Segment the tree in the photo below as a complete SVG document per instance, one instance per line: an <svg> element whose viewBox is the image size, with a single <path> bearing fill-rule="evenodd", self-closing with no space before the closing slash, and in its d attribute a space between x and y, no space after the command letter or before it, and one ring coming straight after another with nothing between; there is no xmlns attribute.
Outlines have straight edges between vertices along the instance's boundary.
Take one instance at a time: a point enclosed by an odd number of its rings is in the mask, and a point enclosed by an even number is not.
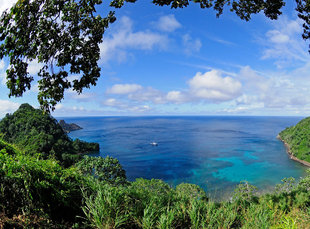
<svg viewBox="0 0 310 229"><path fill-rule="evenodd" d="M126 173L117 159L108 156L104 158L102 157L93 157L85 156L82 160L77 163L76 166L81 174L81 175L86 176L93 176L99 180L100 181L105 182L112 185L125 185L129 182L127 182Z"/></svg>
<svg viewBox="0 0 310 229"><path fill-rule="evenodd" d="M102 41L104 32L116 19L112 10L104 18L96 13L96 6L102 4L102 0L18 0L16 4L9 10L3 13L0 19L0 58L9 57L10 66L7 71L7 86L10 91L9 96L21 97L25 91L29 90L34 79L27 71L28 65L32 60L44 65L37 74L39 78L38 83L39 87L38 100L42 109L48 112L54 109L56 104L63 99L65 90L72 89L78 93L82 93L83 89L95 85L100 75L100 69L98 62L100 55L99 45ZM216 12L218 17L222 14L225 6L235 13L243 20L249 21L252 15L263 11L266 17L276 20L281 13L281 8L285 5L284 0L161 0L153 0L152 3L159 6L169 6L173 8L180 8L187 7L191 2L199 4L202 9L213 8ZM310 9L310 1L302 0L296 0L298 16L304 21L304 39L309 39L310 35L309 27L310 23L309 13ZM121 8L127 2L133 3L138 0L111 0L110 7ZM69 74L81 74L80 78L72 81L68 78Z"/></svg>

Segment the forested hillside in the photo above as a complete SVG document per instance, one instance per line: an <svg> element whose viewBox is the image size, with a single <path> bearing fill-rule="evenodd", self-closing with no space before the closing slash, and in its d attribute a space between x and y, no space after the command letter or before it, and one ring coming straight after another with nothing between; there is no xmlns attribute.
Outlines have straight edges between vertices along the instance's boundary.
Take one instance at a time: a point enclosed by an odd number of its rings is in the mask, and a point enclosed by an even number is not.
<svg viewBox="0 0 310 229"><path fill-rule="evenodd" d="M286 143L289 148L290 153L297 158L304 161L309 162L310 162L310 117L309 117L300 121L297 125L290 127L286 128L286 129L279 133L279 137Z"/></svg>
<svg viewBox="0 0 310 229"><path fill-rule="evenodd" d="M99 143L88 143L77 139L73 141L71 140L58 123L56 119L39 109L35 109L28 104L22 104L17 111L12 114L7 114L0 122L0 134L3 140L12 143L25 152L29 154L40 154L43 159L54 157L62 163L67 166L71 165L75 162L81 159L83 154L95 151L99 152Z"/></svg>

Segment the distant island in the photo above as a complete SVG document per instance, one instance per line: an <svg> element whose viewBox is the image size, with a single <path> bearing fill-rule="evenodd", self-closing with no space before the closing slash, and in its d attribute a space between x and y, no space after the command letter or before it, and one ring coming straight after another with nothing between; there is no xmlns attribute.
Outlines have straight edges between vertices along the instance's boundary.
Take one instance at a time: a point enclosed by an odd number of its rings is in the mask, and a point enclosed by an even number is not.
<svg viewBox="0 0 310 229"><path fill-rule="evenodd" d="M289 154L291 159L299 162L305 165L310 167L310 117L309 117L302 120L297 124L295 126L289 127L279 133L278 138L282 141L283 141L287 149L288 154Z"/></svg>
<svg viewBox="0 0 310 229"><path fill-rule="evenodd" d="M78 130L83 129L83 128L78 125L74 123L67 123L63 120L61 120L60 119L59 124L66 133L71 133L69 132Z"/></svg>

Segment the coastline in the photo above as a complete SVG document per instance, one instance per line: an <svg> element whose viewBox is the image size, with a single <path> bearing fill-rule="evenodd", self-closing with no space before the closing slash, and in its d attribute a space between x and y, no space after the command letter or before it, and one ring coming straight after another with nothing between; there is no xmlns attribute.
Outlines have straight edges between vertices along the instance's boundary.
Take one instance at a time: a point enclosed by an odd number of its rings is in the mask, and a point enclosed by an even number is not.
<svg viewBox="0 0 310 229"><path fill-rule="evenodd" d="M280 136L279 134L277 137L277 138L283 142L286 148L286 151L290 158L291 159L300 163L308 167L310 167L310 162L309 162L302 160L298 159L297 157L293 156L291 150L290 152L290 147Z"/></svg>

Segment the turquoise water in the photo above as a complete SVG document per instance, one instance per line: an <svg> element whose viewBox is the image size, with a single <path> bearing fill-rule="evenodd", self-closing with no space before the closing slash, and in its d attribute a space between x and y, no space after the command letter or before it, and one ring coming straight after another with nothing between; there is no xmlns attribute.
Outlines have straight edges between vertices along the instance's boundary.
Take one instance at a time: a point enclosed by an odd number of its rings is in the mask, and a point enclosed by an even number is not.
<svg viewBox="0 0 310 229"><path fill-rule="evenodd" d="M277 134L286 127L294 125L303 118L299 117L233 117L224 117L98 117L64 118L68 122L73 122L83 127L84 129L70 133L71 138L79 138L83 140L96 142L100 143L100 156L109 155L118 158L125 169L129 180L134 180L139 177L150 179L155 178L162 179L174 186L183 182L188 182L197 184L204 188L207 192L213 195L221 195L231 192L240 181L247 181L256 186L261 190L269 190L286 177L292 177L299 178L305 175L306 167L289 159L283 143L276 138ZM151 146L151 141L156 141L158 146Z"/></svg>

